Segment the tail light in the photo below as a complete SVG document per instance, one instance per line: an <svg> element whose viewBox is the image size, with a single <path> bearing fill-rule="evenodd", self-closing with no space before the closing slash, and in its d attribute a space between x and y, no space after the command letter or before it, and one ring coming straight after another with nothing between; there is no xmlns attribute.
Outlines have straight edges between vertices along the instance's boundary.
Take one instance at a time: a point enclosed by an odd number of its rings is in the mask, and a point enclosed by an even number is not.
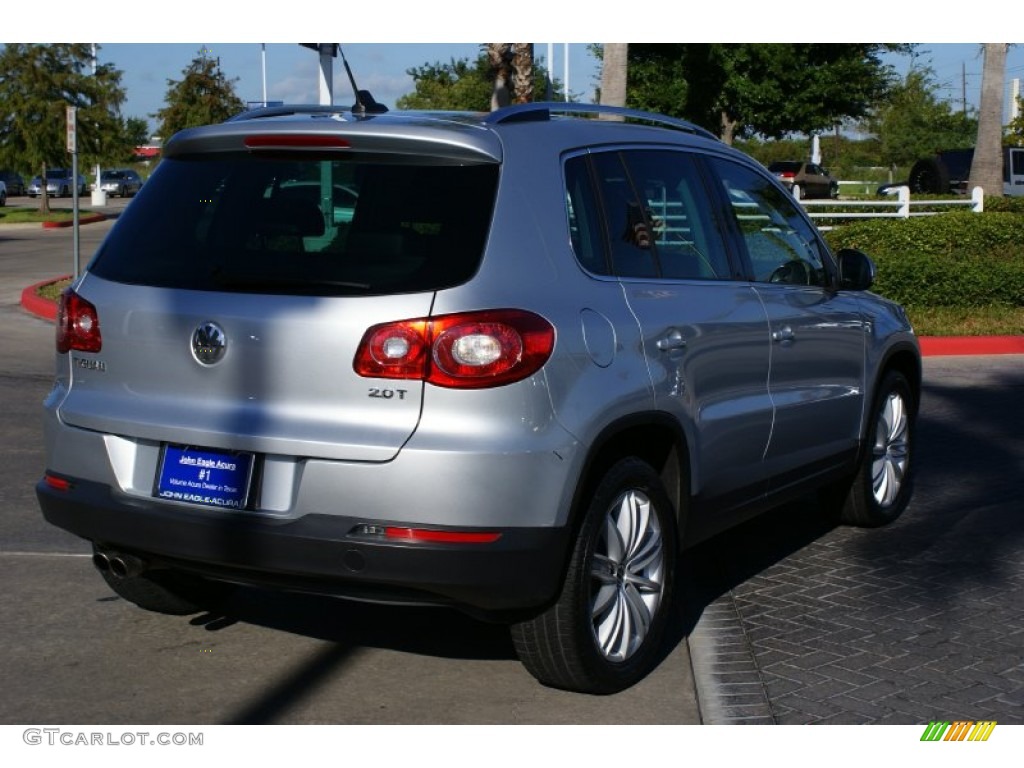
<svg viewBox="0 0 1024 768"><path fill-rule="evenodd" d="M553 326L542 317L522 310L502 309L406 320L373 326L365 333L355 356L354 369L361 377L422 380L442 387L459 388L484 388L512 383L528 377L540 369L548 359L553 349L555 337Z"/></svg>
<svg viewBox="0 0 1024 768"><path fill-rule="evenodd" d="M102 343L98 315L95 307L76 293L70 288L66 288L62 293L59 300L56 324L56 344L58 353L66 353L72 350L95 353L101 351Z"/></svg>

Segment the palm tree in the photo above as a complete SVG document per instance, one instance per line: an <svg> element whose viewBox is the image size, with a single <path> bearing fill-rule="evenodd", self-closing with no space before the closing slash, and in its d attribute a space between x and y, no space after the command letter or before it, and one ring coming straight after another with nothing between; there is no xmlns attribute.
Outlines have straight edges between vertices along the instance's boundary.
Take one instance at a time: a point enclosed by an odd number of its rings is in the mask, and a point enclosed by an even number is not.
<svg viewBox="0 0 1024 768"><path fill-rule="evenodd" d="M511 62L512 58L512 45L507 43L488 43L486 47L489 62L491 69L494 73L494 84L491 101L491 111L507 106L511 103L511 93L510 86L512 78Z"/></svg>
<svg viewBox="0 0 1024 768"><path fill-rule="evenodd" d="M605 43L603 47L600 102L603 105L608 105L624 107L626 103L628 65L628 44L611 44Z"/></svg>
<svg viewBox="0 0 1024 768"><path fill-rule="evenodd" d="M524 44L518 43L512 45L513 90L514 94L512 101L517 104L529 103L533 101L534 91L533 66L534 58L533 44Z"/></svg>
<svg viewBox="0 0 1024 768"><path fill-rule="evenodd" d="M1008 44L993 43L983 45L984 59L976 145L969 175L969 189L979 186L990 195L1002 195L1003 183L1003 152L1002 148L1003 104L1003 90Z"/></svg>

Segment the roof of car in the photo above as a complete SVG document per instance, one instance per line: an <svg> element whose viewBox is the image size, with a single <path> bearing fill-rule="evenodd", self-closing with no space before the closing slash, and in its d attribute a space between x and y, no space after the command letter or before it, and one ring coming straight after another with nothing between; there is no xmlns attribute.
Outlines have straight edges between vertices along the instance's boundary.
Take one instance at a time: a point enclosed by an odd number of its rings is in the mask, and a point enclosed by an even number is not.
<svg viewBox="0 0 1024 768"><path fill-rule="evenodd" d="M691 136L697 141L721 143L713 134L691 123L657 114L607 106L538 102L504 108L493 112L423 111L395 111L383 113L361 114L336 106L296 105L262 108L239 114L222 124L184 130L172 137L164 149L164 156L171 158L197 152L282 149L287 143L287 136L344 135L353 140L353 145L336 145L356 152L401 151L403 143L411 147L420 142L431 143L431 154L446 154L457 161L496 162L503 158L499 133L526 125L547 125L552 127L551 135L562 135L568 144L568 127L596 132L619 132L646 128L650 139L671 132L676 136ZM318 136L307 148L324 150L329 140ZM583 143L598 140L592 132ZM272 140L259 136L276 136Z"/></svg>

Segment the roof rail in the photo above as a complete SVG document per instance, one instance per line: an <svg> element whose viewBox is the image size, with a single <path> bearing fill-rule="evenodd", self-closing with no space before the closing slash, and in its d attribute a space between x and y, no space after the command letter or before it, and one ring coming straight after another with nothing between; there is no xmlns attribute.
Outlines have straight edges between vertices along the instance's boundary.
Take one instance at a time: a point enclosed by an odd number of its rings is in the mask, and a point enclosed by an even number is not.
<svg viewBox="0 0 1024 768"><path fill-rule="evenodd" d="M659 114L615 106L594 104L581 104L561 102L535 102L501 108L491 113L484 119L484 123L495 124L538 120L537 121L549 120L552 114L613 115L660 125L712 139L719 140L713 133L693 123Z"/></svg>

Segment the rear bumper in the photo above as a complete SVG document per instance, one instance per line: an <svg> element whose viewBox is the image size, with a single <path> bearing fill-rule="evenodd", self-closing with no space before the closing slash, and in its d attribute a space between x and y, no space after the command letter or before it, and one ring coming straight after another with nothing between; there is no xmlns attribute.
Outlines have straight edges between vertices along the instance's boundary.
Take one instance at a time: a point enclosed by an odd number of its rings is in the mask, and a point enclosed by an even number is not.
<svg viewBox="0 0 1024 768"><path fill-rule="evenodd" d="M376 601L454 605L474 613L520 612L539 608L556 596L562 582L568 537L565 528L509 528L488 530L502 534L495 542L465 544L389 541L359 533L357 527L364 523L380 524L380 520L362 520L350 517L312 514L286 521L253 514L200 509L116 494L106 485L64 477L71 484L67 490L57 490L41 480L35 490L46 520L95 544L139 555L153 568L168 567L234 582ZM395 526L409 525L395 520Z"/></svg>

